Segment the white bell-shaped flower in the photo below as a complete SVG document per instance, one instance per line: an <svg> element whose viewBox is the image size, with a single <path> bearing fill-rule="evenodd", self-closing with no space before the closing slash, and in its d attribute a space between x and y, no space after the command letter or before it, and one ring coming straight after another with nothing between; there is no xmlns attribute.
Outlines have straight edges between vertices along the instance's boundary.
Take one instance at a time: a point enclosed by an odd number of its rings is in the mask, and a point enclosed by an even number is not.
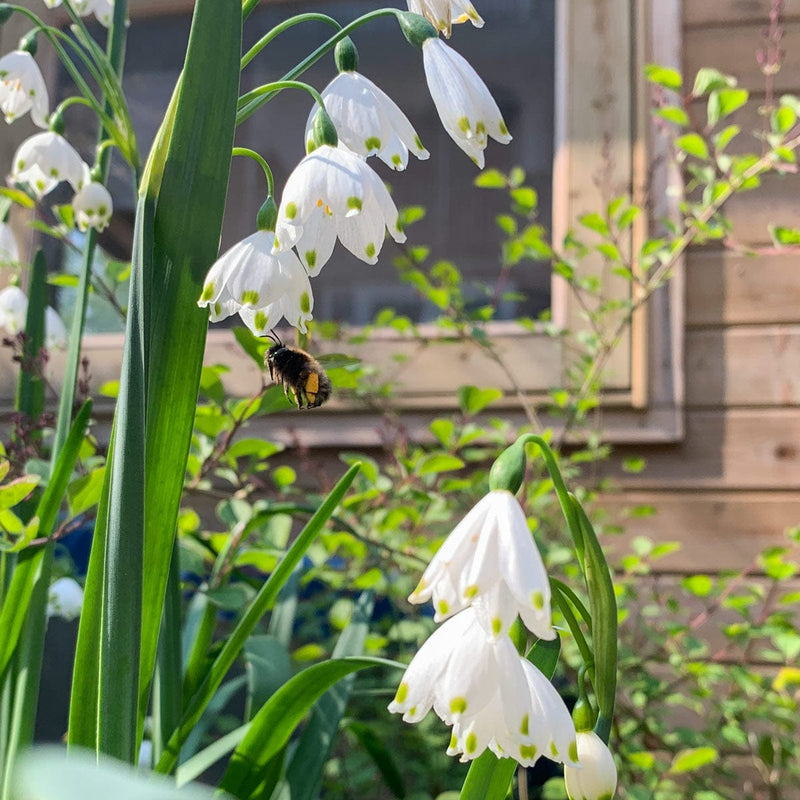
<svg viewBox="0 0 800 800"><path fill-rule="evenodd" d="M312 318L313 298L309 278L302 264L292 251L273 253L275 236L273 231L260 230L235 245L218 259L208 272L198 306L210 308L210 320L215 323L236 313L256 336L265 336L285 317L288 322L303 332L307 331L307 322Z"/></svg>
<svg viewBox="0 0 800 800"><path fill-rule="evenodd" d="M484 152L490 137L503 144L510 142L512 138L495 101L485 84L466 59L438 38L430 36L422 45L424 69L430 93L445 130L462 150L482 169L485 163Z"/></svg>
<svg viewBox="0 0 800 800"><path fill-rule="evenodd" d="M10 225L0 221L0 266L18 263L20 260L20 255L15 235Z"/></svg>
<svg viewBox="0 0 800 800"><path fill-rule="evenodd" d="M321 93L327 111L336 128L340 142L350 150L365 158L371 155L376 155L394 170L403 170L407 167L409 151L422 160L429 158L429 153L423 146L418 135L408 119L390 97L371 81L356 71L343 71L338 74ZM313 145L313 122L317 110L316 105L310 112L305 131L306 141Z"/></svg>
<svg viewBox="0 0 800 800"><path fill-rule="evenodd" d="M286 182L279 210L276 231L275 252L283 251L295 246L311 277L317 274L330 256L337 236L344 246L359 259L371 264L376 264L387 229L396 242L403 242L406 238L399 226L397 209L381 179L360 157L347 150L324 144L305 156Z"/></svg>
<svg viewBox="0 0 800 800"><path fill-rule="evenodd" d="M476 27L481 28L485 23L469 0L407 0L407 5L409 10L427 18L440 32L449 37L451 33L451 25L469 21Z"/></svg>
<svg viewBox="0 0 800 800"><path fill-rule="evenodd" d="M113 204L111 196L106 187L100 183L92 181L86 184L73 198L72 206L77 226L81 231L85 231L90 227L94 228L99 231L103 231L109 224L113 211Z"/></svg>
<svg viewBox="0 0 800 800"><path fill-rule="evenodd" d="M49 114L49 100L46 84L39 68L32 55L26 51L16 50L0 58L0 108L4 114L7 123L11 123L29 111L33 122L41 128L47 128L47 118Z"/></svg>
<svg viewBox="0 0 800 800"><path fill-rule="evenodd" d="M75 191L79 191L88 180L89 174L88 167L74 148L59 134L49 131L32 136L25 140L17 150L12 163L11 179L17 183L28 183L39 199L56 187L62 181L68 181Z"/></svg>
<svg viewBox="0 0 800 800"><path fill-rule="evenodd" d="M114 4L113 0L71 0L71 4L75 12L80 16L86 16L93 12L96 18L103 26L108 27L110 26L113 14ZM44 0L45 5L49 8L55 8L62 5L62 0Z"/></svg>
<svg viewBox="0 0 800 800"><path fill-rule="evenodd" d="M490 492L469 512L448 537L430 562L409 601L415 604L433 600L436 621L442 620L473 604L484 627L495 636L504 635L519 613L527 628L541 639L552 639L555 635L551 623L551 591L544 565L528 526L524 511L514 496L507 490L495 490Z"/></svg>
<svg viewBox="0 0 800 800"><path fill-rule="evenodd" d="M55 349L63 349L67 346L68 336L66 327L60 316L53 307L48 306L45 311L45 347L50 350Z"/></svg>
<svg viewBox="0 0 800 800"><path fill-rule="evenodd" d="M571 800L613 800L617 785L617 771L614 759L609 749L599 736L592 731L579 731L576 735L578 768L566 765L564 773L567 792Z"/></svg>
<svg viewBox="0 0 800 800"><path fill-rule="evenodd" d="M82 587L71 577L63 577L58 579L50 586L48 599L47 616L52 617L57 616L70 621L80 616L84 594Z"/></svg>
<svg viewBox="0 0 800 800"><path fill-rule="evenodd" d="M558 761L575 762L575 731L569 712L555 689L536 667L519 656L509 636L490 637L478 620L474 609L466 609L440 626L421 647L404 673L394 701L388 707L391 712L402 713L405 722L419 722L432 708L445 723L454 727L448 754L460 754L462 762L476 758L488 747L500 757L511 757L525 765L531 765L542 755Z"/></svg>
<svg viewBox="0 0 800 800"><path fill-rule="evenodd" d="M0 290L0 329L13 336L25 329L27 309L27 295L17 286L11 285Z"/></svg>

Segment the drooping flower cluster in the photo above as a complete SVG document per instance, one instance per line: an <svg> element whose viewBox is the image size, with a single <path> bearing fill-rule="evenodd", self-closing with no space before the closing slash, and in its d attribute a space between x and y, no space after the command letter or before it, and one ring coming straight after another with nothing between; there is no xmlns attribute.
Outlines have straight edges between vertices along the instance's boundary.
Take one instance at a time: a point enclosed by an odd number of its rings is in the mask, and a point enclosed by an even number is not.
<svg viewBox="0 0 800 800"><path fill-rule="evenodd" d="M114 6L114 0L71 0L71 6L76 13L81 16L87 16L93 12L96 18L104 27L109 27L113 16ZM49 8L55 8L62 5L62 0L44 0L45 5Z"/></svg>
<svg viewBox="0 0 800 800"><path fill-rule="evenodd" d="M309 283L298 273L296 259L288 256L294 249L307 277L315 278L332 255L337 240L356 257L369 264L376 264L387 232L398 243L405 241L395 205L381 179L367 162L374 155L394 170L405 170L411 153L421 160L430 158L408 117L380 88L357 71L358 59L354 44L347 38L338 43L335 54L338 74L319 95L322 108L312 108L305 127L306 154L288 178L275 222L229 250L210 269L198 305L211 307L211 322L237 313L254 334L263 335L283 317L304 332L314 306ZM468 0L408 0L410 12L398 14L406 39L421 49L430 93L446 131L481 169L484 165L484 153L489 137L506 144L511 138L489 90L467 62L438 38L438 30L449 36L452 24L469 20L479 28L484 22ZM266 234L273 234L271 257L265 252Z"/></svg>
<svg viewBox="0 0 800 800"><path fill-rule="evenodd" d="M519 655L508 633L518 613L527 627L540 638L551 639L556 635L551 626L550 590L548 579L521 506L510 491L497 489L485 496L456 527L431 561L410 601L417 604L432 599L436 612L435 621L444 621L417 653L405 673L389 710L403 714L404 721L417 722L432 708L445 723L453 727L449 754L459 754L463 762L475 758L488 748L499 757L512 757L524 766L532 766L541 755L577 767L575 732L570 713L552 685L534 664Z"/></svg>
<svg viewBox="0 0 800 800"><path fill-rule="evenodd" d="M12 285L0 290L0 329L13 336L25 330L28 302L27 296L18 286ZM62 320L54 308L48 306L45 310L45 337L44 344L47 349L62 348L66 346L67 340L67 330Z"/></svg>

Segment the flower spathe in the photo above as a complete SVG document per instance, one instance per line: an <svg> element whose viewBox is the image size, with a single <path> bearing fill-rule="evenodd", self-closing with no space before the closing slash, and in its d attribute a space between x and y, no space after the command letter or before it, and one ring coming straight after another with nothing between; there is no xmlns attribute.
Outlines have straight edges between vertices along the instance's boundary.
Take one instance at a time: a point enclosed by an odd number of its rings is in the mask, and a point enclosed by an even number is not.
<svg viewBox="0 0 800 800"><path fill-rule="evenodd" d="M499 757L510 757L529 767L542 755L554 760L574 764L576 755L574 727L568 710L553 686L534 665L520 657L508 635L495 639L489 636L478 620L474 609L469 608L443 623L420 648L404 674L395 698L388 708L391 712L402 713L405 722L419 722L432 708L445 723L453 727L449 755L459 755L462 762L474 759L488 748Z"/></svg>
<svg viewBox="0 0 800 800"><path fill-rule="evenodd" d="M440 32L449 37L451 33L451 25L469 21L477 28L483 27L484 22L472 4L466 0L407 0L408 10L427 18Z"/></svg>
<svg viewBox="0 0 800 800"><path fill-rule="evenodd" d="M551 622L551 595L549 582L542 560L532 536L523 510L512 493L504 489L489 492L458 524L431 560L409 601L415 604L433 600L436 621L443 620L470 605L474 605L484 627L495 636L504 635L519 613L527 628L541 639L553 639L555 635Z"/></svg>
<svg viewBox="0 0 800 800"><path fill-rule="evenodd" d="M429 158L429 153L423 146L415 130L406 116L388 95L367 78L355 71L343 71L338 74L321 93L325 107L336 128L340 142L350 150L365 158L371 155L376 155L393 169L402 170L407 167L409 151L422 160ZM307 142L311 140L314 120L317 110L316 105L311 111L307 122L305 134Z"/></svg>
<svg viewBox="0 0 800 800"><path fill-rule="evenodd" d="M217 322L237 313L250 330L257 336L265 336L285 317L288 322L303 332L307 331L307 321L312 318L313 297L308 276L302 264L292 251L274 253L275 236L273 231L260 230L235 245L220 257L209 270L198 306L210 308L210 321Z"/></svg>
<svg viewBox="0 0 800 800"><path fill-rule="evenodd" d="M11 179L17 183L28 183L38 199L42 197L63 181L69 182L75 191L79 191L88 180L89 169L75 149L59 134L48 131L33 136L25 140L16 151L12 164Z"/></svg>
<svg viewBox="0 0 800 800"><path fill-rule="evenodd" d="M565 780L567 792L571 800L612 800L616 791L617 779L617 772L614 759L608 747L594 731L579 731L576 735L577 752L579 769L565 765Z"/></svg>
<svg viewBox="0 0 800 800"><path fill-rule="evenodd" d="M430 37L425 40L422 46L424 69L430 93L444 128L459 147L482 169L485 163L484 152L490 137L503 144L510 142L512 138L495 101L485 84L466 59L438 38Z"/></svg>
<svg viewBox="0 0 800 800"><path fill-rule="evenodd" d="M304 157L289 177L284 188L275 231L275 252L284 251L296 246L298 254L312 277L318 273L330 257L337 237L348 250L361 260L374 265L377 261L387 229L396 242L403 242L406 238L399 226L397 209L381 179L361 158L348 150L323 144Z"/></svg>
<svg viewBox="0 0 800 800"><path fill-rule="evenodd" d="M31 54L22 50L11 51L0 59L0 108L4 113L6 122L10 124L29 111L34 124L42 128L46 128L49 111L49 97L44 79L36 62Z"/></svg>
<svg viewBox="0 0 800 800"><path fill-rule="evenodd" d="M111 196L106 187L100 183L92 181L86 184L73 198L72 205L76 223L81 232L91 227L102 232L109 224L113 211L113 204Z"/></svg>

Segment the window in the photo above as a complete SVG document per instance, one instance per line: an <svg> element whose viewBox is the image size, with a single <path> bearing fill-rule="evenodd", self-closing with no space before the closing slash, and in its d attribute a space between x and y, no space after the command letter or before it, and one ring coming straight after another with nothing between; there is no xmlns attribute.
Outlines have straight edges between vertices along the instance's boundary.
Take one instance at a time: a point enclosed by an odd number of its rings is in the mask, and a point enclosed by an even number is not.
<svg viewBox="0 0 800 800"><path fill-rule="evenodd" d="M675 0L631 4L630 0L602 0L588 5L580 0L489 0L479 7L488 24L479 32L460 25L451 43L469 58L492 89L516 139L506 148L491 142L487 154L490 167L523 164L540 197L541 217L559 239L581 212L599 209L601 193L594 180L607 153L614 168L603 177L616 191L641 196L654 145L650 140L648 99L639 76L647 60L679 64L680 4ZM393 187L398 204L419 203L428 207L428 219L411 229L415 240L431 246L435 256L451 259L473 278L488 277L482 268L497 263L493 216L502 206L500 195L472 188L475 168L442 131L423 82L419 55L403 42L389 20L357 38L362 68L405 109L432 155L430 163L412 163L404 174L380 170ZM680 436L680 306L666 292L643 313L610 364L606 382L607 424L613 438L645 437L667 440ZM133 0L126 84L143 151L149 145L178 74L188 31L191 3L180 0ZM361 355L374 363L389 363L393 354L413 355L401 371L402 402L421 415L452 403L452 388L468 382L511 388L502 372L470 347L435 341L411 354L407 343L389 333L364 345ZM367 267L337 246L336 256L315 281L315 318L368 322L380 308L390 304L424 322L429 313L398 281L390 264ZM285 92L241 127L236 141L259 148L274 167L278 186L302 155L300 131L310 104L301 93ZM519 329L513 322L496 322L492 331L500 349L520 370L520 387L534 398L560 382L565 360L556 340ZM526 299L502 309L507 319L551 306L555 322L574 327L582 322L564 287L543 268L529 268L513 276ZM223 247L250 233L265 184L254 166L235 159ZM329 30L309 24L285 33L243 73L243 90L280 76L293 62L290 57L297 42L323 41ZM291 3L291 10L323 10L347 20L376 5L365 0L320 0L315 3ZM128 236L134 191L115 170L113 186L122 223L115 233L117 247ZM333 408L333 413L353 417L352 425L332 426L318 413L302 423L320 429L316 441L327 441L325 430L336 426L337 443L364 426L363 413ZM287 3L266 2L255 13L247 35L253 38L286 15ZM230 361L230 333L214 328L209 336L209 361ZM610 293L628 291L628 284L592 264ZM323 86L330 75L330 63L323 67L309 73L311 82ZM658 174L653 196L664 196L664 175ZM103 357L92 357L95 374L102 369ZM243 364L241 390L246 390L248 366ZM629 247L643 234L634 229Z"/></svg>

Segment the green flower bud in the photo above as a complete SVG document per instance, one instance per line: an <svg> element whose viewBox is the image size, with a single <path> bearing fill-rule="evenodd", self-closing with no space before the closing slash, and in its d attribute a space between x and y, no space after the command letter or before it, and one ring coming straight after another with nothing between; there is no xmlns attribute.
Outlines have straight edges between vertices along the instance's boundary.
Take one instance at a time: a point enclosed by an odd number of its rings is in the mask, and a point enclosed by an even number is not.
<svg viewBox="0 0 800 800"><path fill-rule="evenodd" d="M430 22L420 15L410 12L399 12L396 16L402 31L406 39L414 46L421 49L425 41L431 38L437 38L438 34L437 30Z"/></svg>
<svg viewBox="0 0 800 800"><path fill-rule="evenodd" d="M60 135L63 135L65 129L65 125L63 116L63 112L60 108L51 115L48 124L49 130Z"/></svg>
<svg viewBox="0 0 800 800"><path fill-rule="evenodd" d="M576 702L572 712L572 715L576 731L590 731L594 728L595 716L593 709L587 699L582 695Z"/></svg>
<svg viewBox="0 0 800 800"><path fill-rule="evenodd" d="M320 107L315 116L312 129L314 146L308 152L322 145L328 145L336 148L338 144L338 135L335 126L327 112L324 108Z"/></svg>
<svg viewBox="0 0 800 800"><path fill-rule="evenodd" d="M4 3L0 3L0 25L5 24L13 13L13 8L7 4Z"/></svg>
<svg viewBox="0 0 800 800"><path fill-rule="evenodd" d="M258 230L273 231L275 230L278 213L278 208L272 195L269 195L259 210L257 217L257 226Z"/></svg>
<svg viewBox="0 0 800 800"><path fill-rule="evenodd" d="M491 468L489 476L489 485L492 490L506 490L514 494L518 491L522 484L525 474L526 460L524 439L520 438L500 454Z"/></svg>
<svg viewBox="0 0 800 800"><path fill-rule="evenodd" d="M20 41L18 49L27 52L32 56L35 56L38 48L37 31L33 30L24 36Z"/></svg>
<svg viewBox="0 0 800 800"><path fill-rule="evenodd" d="M350 72L358 70L358 51L350 37L346 37L337 43L334 52L334 56L337 69L340 72Z"/></svg>

